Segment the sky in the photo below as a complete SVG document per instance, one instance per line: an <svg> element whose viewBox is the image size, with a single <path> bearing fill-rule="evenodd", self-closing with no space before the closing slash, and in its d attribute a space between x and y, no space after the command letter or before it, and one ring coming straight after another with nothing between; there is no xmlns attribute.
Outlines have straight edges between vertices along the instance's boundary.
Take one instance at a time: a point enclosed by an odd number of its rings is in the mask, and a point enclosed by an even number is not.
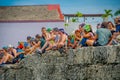
<svg viewBox="0 0 120 80"><path fill-rule="evenodd" d="M112 9L113 11L114 12L119 9L120 9L120 0L0 0L0 6L18 6L23 5L21 6L26 5L39 5L54 4L60 4L62 12L62 13L66 14L70 14L75 13L78 11L85 14L90 13L88 14L93 13L104 13L104 9Z"/></svg>

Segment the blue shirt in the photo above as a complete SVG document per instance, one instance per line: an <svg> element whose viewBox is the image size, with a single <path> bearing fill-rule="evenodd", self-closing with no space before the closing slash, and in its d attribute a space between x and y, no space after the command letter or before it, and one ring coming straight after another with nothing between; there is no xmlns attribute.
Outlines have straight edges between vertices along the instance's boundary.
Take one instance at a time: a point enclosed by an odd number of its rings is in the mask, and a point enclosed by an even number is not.
<svg viewBox="0 0 120 80"><path fill-rule="evenodd" d="M119 32L120 30L120 24L117 24L116 27L116 32Z"/></svg>
<svg viewBox="0 0 120 80"><path fill-rule="evenodd" d="M97 29L96 33L98 37L98 38L97 42L102 46L107 44L108 43L110 38L111 38L112 35L110 30L105 28L101 28Z"/></svg>

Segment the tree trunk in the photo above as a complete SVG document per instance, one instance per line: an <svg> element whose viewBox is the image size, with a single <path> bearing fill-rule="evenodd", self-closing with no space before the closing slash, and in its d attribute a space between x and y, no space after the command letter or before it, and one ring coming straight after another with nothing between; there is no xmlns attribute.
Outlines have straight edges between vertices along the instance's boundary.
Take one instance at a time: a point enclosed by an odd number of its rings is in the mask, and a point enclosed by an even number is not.
<svg viewBox="0 0 120 80"><path fill-rule="evenodd" d="M108 17L104 17L106 18L103 18L103 22L108 22Z"/></svg>

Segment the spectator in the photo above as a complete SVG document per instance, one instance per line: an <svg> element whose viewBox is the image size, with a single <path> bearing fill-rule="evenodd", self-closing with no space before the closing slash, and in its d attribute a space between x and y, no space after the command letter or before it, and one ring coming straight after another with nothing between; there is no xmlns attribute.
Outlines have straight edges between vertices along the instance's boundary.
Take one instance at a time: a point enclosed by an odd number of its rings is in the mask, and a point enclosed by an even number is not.
<svg viewBox="0 0 120 80"><path fill-rule="evenodd" d="M97 29L96 33L95 34L95 38L97 41L92 45L97 46L103 46L108 44L111 39L112 35L110 30L108 29L107 28L107 24L108 26L107 22L103 22L101 25L101 28Z"/></svg>
<svg viewBox="0 0 120 80"><path fill-rule="evenodd" d="M4 63L8 64L6 63L12 63L13 62L13 58L15 58L10 54L8 52L8 47L6 45L4 48L3 46L2 52L4 55L1 60L0 63L1 64L6 64Z"/></svg>
<svg viewBox="0 0 120 80"><path fill-rule="evenodd" d="M110 20L108 23L108 28L111 32L113 34L114 33L116 29L112 22Z"/></svg>
<svg viewBox="0 0 120 80"><path fill-rule="evenodd" d="M93 31L92 33L91 25L85 25L84 28L82 37L83 37L80 43L80 47L83 46L92 46L95 41L95 37Z"/></svg>
<svg viewBox="0 0 120 80"><path fill-rule="evenodd" d="M59 29L60 39L58 43L58 48L60 48L64 46L67 46L68 37L65 33L64 29Z"/></svg>
<svg viewBox="0 0 120 80"><path fill-rule="evenodd" d="M114 21L116 25L115 24L116 28L116 32L118 32L119 34L120 30L120 17L116 17L114 20Z"/></svg>
<svg viewBox="0 0 120 80"><path fill-rule="evenodd" d="M98 30L101 26L101 24L99 22L96 27L97 27Z"/></svg>
<svg viewBox="0 0 120 80"><path fill-rule="evenodd" d="M68 38L68 45L67 43L68 48L73 48L74 50L77 46L77 41L75 41L75 39L74 35L69 35Z"/></svg>

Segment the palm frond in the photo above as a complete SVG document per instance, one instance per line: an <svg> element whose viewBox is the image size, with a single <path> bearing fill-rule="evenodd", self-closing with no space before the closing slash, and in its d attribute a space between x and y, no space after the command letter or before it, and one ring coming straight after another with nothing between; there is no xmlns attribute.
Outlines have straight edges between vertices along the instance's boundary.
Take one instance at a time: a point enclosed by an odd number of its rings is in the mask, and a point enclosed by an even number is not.
<svg viewBox="0 0 120 80"><path fill-rule="evenodd" d="M78 17L82 17L84 15L80 12L77 12L76 15Z"/></svg>
<svg viewBox="0 0 120 80"><path fill-rule="evenodd" d="M104 18L106 18L110 16L113 17L112 12L111 14L112 10L108 10L106 9L104 10L105 12L106 13L101 16Z"/></svg>
<svg viewBox="0 0 120 80"><path fill-rule="evenodd" d="M114 16L111 14L107 14L112 17Z"/></svg>
<svg viewBox="0 0 120 80"><path fill-rule="evenodd" d="M102 18L106 18L107 16L108 15L104 14L103 13Z"/></svg>
<svg viewBox="0 0 120 80"><path fill-rule="evenodd" d="M116 16L120 15L120 9L118 10L113 14Z"/></svg>
<svg viewBox="0 0 120 80"><path fill-rule="evenodd" d="M67 23L65 23L64 26L66 26L66 27L70 25Z"/></svg>
<svg viewBox="0 0 120 80"><path fill-rule="evenodd" d="M108 14L112 12L112 10L106 10L105 8L105 13Z"/></svg>
<svg viewBox="0 0 120 80"><path fill-rule="evenodd" d="M72 18L72 22L76 22L78 20L76 18Z"/></svg>

